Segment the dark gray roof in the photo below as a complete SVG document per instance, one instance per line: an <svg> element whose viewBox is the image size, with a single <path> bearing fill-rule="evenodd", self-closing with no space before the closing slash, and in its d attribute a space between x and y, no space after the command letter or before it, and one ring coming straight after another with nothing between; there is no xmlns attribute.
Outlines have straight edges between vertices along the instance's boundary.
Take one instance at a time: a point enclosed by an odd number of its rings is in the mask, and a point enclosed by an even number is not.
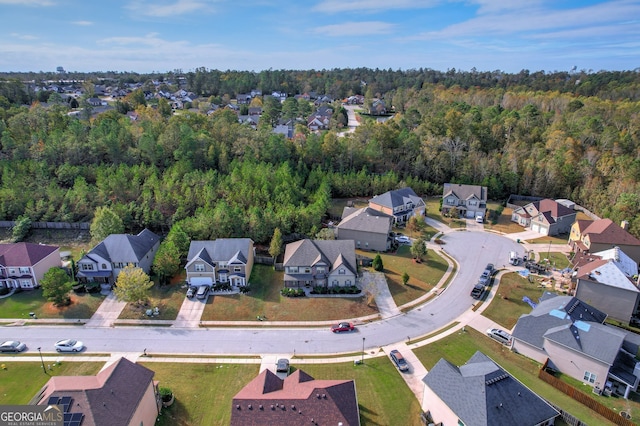
<svg viewBox="0 0 640 426"><path fill-rule="evenodd" d="M353 240L314 240L304 239L293 243L287 244L285 249L284 266L312 266L321 261L333 267L337 266L336 262L342 260L346 267L350 269L354 274L357 272L356 265L355 248L355 244Z"/></svg>
<svg viewBox="0 0 640 426"><path fill-rule="evenodd" d="M145 229L136 235L124 234L111 234L89 252L88 255L95 254L105 259L115 263L121 262L124 263L135 262L137 263L144 258L151 249L160 241L160 237L149 230Z"/></svg>
<svg viewBox="0 0 640 426"><path fill-rule="evenodd" d="M391 216L376 210L367 207L359 209L352 209L348 207L345 207L342 220L336 227L340 229L345 229L366 232L388 234L392 220Z"/></svg>
<svg viewBox="0 0 640 426"><path fill-rule="evenodd" d="M487 187L475 185L471 185L448 183L443 184L443 196L445 197L450 194L454 195L459 199L463 200L467 200L474 197L482 201L487 201Z"/></svg>
<svg viewBox="0 0 640 426"><path fill-rule="evenodd" d="M186 263L190 263L194 259L199 258L209 263L222 261L226 262L239 261L242 263L246 263L250 253L253 249L253 241L248 238L229 238L225 239L220 239L205 241L191 241Z"/></svg>
<svg viewBox="0 0 640 426"><path fill-rule="evenodd" d="M391 208L405 205L409 201L413 201L414 207L423 206L425 202L409 187L405 187L400 189L388 191L383 194L376 196L369 200L368 202Z"/></svg>
<svg viewBox="0 0 640 426"><path fill-rule="evenodd" d="M576 321L574 324L567 324L549 329L544 335L545 338L575 351L583 353L591 357L599 360L609 365L613 364L620 349L627 333L619 329L602 324L591 322Z"/></svg>
<svg viewBox="0 0 640 426"><path fill-rule="evenodd" d="M477 351L467 363L459 368L444 359L440 359L422 380L466 425L506 425L536 425L557 416L558 412L541 398L518 381L483 353Z"/></svg>

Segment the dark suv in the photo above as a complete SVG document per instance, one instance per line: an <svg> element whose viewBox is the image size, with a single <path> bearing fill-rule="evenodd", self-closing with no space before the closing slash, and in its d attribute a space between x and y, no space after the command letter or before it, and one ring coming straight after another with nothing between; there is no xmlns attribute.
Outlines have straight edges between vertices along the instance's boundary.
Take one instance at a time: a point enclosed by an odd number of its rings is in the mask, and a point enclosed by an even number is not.
<svg viewBox="0 0 640 426"><path fill-rule="evenodd" d="M398 350L392 350L390 353L390 357L397 367L401 372L405 372L409 370L409 367L406 361L402 355Z"/></svg>
<svg viewBox="0 0 640 426"><path fill-rule="evenodd" d="M470 294L474 299L480 299L485 289L485 285L479 283L475 285Z"/></svg>

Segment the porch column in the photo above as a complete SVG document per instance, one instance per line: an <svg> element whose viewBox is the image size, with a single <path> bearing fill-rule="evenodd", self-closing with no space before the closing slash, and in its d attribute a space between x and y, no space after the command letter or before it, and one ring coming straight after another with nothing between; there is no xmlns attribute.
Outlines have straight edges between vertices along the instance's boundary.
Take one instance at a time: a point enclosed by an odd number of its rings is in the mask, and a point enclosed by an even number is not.
<svg viewBox="0 0 640 426"><path fill-rule="evenodd" d="M624 399L628 399L629 394L631 389L632 389L632 387L628 385L626 385L624 397Z"/></svg>

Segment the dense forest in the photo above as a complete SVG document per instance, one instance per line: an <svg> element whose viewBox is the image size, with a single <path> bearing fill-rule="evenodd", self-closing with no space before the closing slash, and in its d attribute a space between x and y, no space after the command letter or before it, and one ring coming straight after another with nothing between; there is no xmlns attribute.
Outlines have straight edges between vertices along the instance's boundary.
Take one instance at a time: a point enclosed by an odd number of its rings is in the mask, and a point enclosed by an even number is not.
<svg viewBox="0 0 640 426"><path fill-rule="evenodd" d="M260 243L267 242L277 226L284 232L312 235L319 229L332 197L367 197L407 184L423 195L438 195L445 181L488 185L490 199L504 200L512 193L571 199L601 216L630 222L630 232L640 237L640 73L633 71L616 72L534 73L469 72L420 70L400 71L363 69L242 72L199 69L193 72L158 75L99 73L68 76L82 81L89 97L92 84L150 83L154 79L173 86L179 80L204 101L223 104L239 94L258 88L265 94L278 89L291 95L313 91L339 99L355 94L384 99L395 114L383 124L365 118L355 132L339 136L341 124L336 122L330 130L318 133L306 132L304 114L312 108L299 99L272 110L270 123L287 114L301 118L293 139L287 139L264 124L255 129L239 123L236 112L222 107L211 115L186 111L173 115L156 100L146 100L139 89L118 102L118 108L95 116L69 117L67 105L56 103L40 104L53 94L30 91L26 82L62 79L58 74L0 75L0 213L0 219L9 220L26 215L33 221L88 221L98 206L111 205L131 231L145 226L163 233L180 222L193 239L248 236ZM138 112L136 122L123 114L131 110Z"/></svg>

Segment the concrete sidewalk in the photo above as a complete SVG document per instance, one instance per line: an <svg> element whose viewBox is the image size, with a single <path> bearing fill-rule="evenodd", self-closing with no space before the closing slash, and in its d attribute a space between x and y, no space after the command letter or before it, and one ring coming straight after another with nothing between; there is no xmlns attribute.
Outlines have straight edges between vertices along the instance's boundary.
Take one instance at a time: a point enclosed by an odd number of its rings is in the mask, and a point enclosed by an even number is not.
<svg viewBox="0 0 640 426"><path fill-rule="evenodd" d="M127 303L118 301L114 294L110 293L101 304L89 321L84 324L88 327L111 327L120 315Z"/></svg>

